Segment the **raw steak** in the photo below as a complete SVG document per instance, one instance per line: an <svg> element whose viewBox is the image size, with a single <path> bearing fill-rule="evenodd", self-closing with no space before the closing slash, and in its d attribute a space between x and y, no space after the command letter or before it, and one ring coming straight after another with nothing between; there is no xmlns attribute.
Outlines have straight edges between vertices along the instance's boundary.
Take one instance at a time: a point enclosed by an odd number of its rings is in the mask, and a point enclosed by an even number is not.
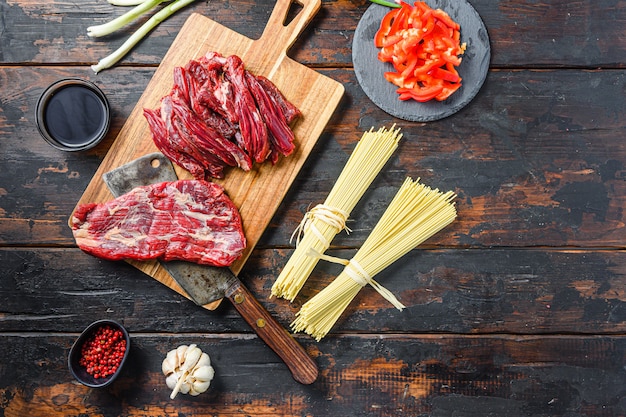
<svg viewBox="0 0 626 417"><path fill-rule="evenodd" d="M220 185L200 180L179 180L138 187L126 194L103 204L90 203L78 206L72 218L72 230L78 246L84 251L98 257L111 260L132 259L139 260L158 259L165 260L183 260L196 263L217 266L229 266L240 256L246 245L246 241L239 212Z"/></svg>

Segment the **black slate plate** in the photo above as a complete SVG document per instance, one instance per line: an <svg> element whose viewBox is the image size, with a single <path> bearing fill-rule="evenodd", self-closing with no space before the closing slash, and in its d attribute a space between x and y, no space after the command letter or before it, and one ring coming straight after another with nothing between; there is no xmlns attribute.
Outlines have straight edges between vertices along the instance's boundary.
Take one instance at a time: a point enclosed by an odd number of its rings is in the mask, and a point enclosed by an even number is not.
<svg viewBox="0 0 626 417"><path fill-rule="evenodd" d="M482 87L488 71L490 60L490 46L488 33L478 13L466 0L429 0L425 2L432 8L440 8L449 14L461 26L461 41L466 43L467 47L458 71L463 80L462 85L451 97L442 102L432 100L423 104L412 100L400 101L396 92L397 87L387 81L384 77L384 72L393 71L392 64L380 62L377 58L378 51L373 40L382 19L391 9L377 4L372 4L363 15L356 29L353 41L352 58L357 79L366 94L374 104L392 116L409 121L423 122L439 120L454 114L470 102Z"/></svg>

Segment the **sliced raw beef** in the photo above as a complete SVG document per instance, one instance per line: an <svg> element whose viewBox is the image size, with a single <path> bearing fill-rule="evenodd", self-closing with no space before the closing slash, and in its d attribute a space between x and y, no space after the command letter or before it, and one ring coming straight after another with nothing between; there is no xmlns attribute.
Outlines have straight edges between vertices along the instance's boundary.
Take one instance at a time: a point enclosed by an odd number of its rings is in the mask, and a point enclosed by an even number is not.
<svg viewBox="0 0 626 417"><path fill-rule="evenodd" d="M153 110L151 109L144 109L144 115L151 129L154 143L162 152L166 157L191 173L194 178L205 178L205 168L201 162L196 160L182 150L179 145L173 142L168 131L168 127L163 119L161 115L161 108Z"/></svg>
<svg viewBox="0 0 626 417"><path fill-rule="evenodd" d="M238 117L235 108L235 98L232 83L223 75L226 62L226 58L215 52L209 52L198 60L193 60L188 63L185 68L197 82L199 87L197 93L198 101L202 103L221 115L227 120L234 125L238 125Z"/></svg>
<svg viewBox="0 0 626 417"><path fill-rule="evenodd" d="M234 87L235 107L239 121L239 128L243 137L244 149L256 162L262 163L267 159L271 151L267 127L252 95L245 76L246 72L243 63L239 57L233 55L228 57L224 67L226 76Z"/></svg>
<svg viewBox="0 0 626 417"><path fill-rule="evenodd" d="M257 104L263 119L271 134L270 137L272 147L284 155L289 155L293 151L295 147L293 143L294 139L294 135L286 121L285 115L284 117L279 106L275 101L265 90L254 75L247 71L245 78L251 92Z"/></svg>
<svg viewBox="0 0 626 417"><path fill-rule="evenodd" d="M295 148L295 136L289 124L301 115L300 110L286 99L276 86L267 78L254 75L246 70L241 59L234 55L225 57L215 52L210 52L198 59L189 61L184 67L176 67L173 74L174 84L169 94L163 97L159 108L143 110L157 148L173 162L186 169L197 179L222 178L226 167L238 167L246 171L252 169L253 164L268 161L275 164L281 155L288 156Z"/></svg>
<svg viewBox="0 0 626 417"><path fill-rule="evenodd" d="M261 76L256 76L257 79L266 91L275 101L281 109L284 116L288 124L292 122L297 118L301 116L301 112L297 107L287 100L277 87L270 80L265 77Z"/></svg>
<svg viewBox="0 0 626 417"><path fill-rule="evenodd" d="M217 100L214 96L209 96L207 89L202 87L194 77L193 74L186 69L181 67L174 68L174 85L173 92L176 88L180 93L181 97L196 115L209 127L216 130L226 138L233 138L236 133L236 129L225 116L226 113L222 112Z"/></svg>
<svg viewBox="0 0 626 417"><path fill-rule="evenodd" d="M86 204L78 206L72 218L72 230L78 246L84 251L98 257L111 260L133 259L138 260L160 259L165 261L174 260L183 260L200 264L219 266L229 266L239 257L247 245L239 212L220 185L200 180L179 180L138 187L126 194L103 204Z"/></svg>

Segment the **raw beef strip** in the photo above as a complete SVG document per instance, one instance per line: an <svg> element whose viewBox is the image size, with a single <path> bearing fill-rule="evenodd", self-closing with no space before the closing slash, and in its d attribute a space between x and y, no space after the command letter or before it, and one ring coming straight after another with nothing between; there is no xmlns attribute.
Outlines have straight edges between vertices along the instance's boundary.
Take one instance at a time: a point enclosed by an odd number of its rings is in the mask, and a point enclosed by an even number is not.
<svg viewBox="0 0 626 417"><path fill-rule="evenodd" d="M235 101L235 107L239 120L239 127L244 140L244 148L248 154L252 158L257 162L262 163L267 159L271 151L267 128L246 82L244 65L240 58L234 55L227 57L227 62L224 67L225 73L233 86Z"/></svg>
<svg viewBox="0 0 626 417"><path fill-rule="evenodd" d="M200 89L196 80L189 71L182 67L176 67L174 70L174 86L173 90L178 90L181 97L187 105L205 124L221 134L225 138L234 138L236 132L236 128L218 112L215 111L217 103L212 106L207 105L207 93L205 89Z"/></svg>
<svg viewBox="0 0 626 417"><path fill-rule="evenodd" d="M263 76L257 75L256 78L266 91L273 99L281 109L285 118L287 123L289 124L297 118L301 116L301 111L293 104L287 100L279 89L270 80Z"/></svg>
<svg viewBox="0 0 626 417"><path fill-rule="evenodd" d="M226 59L220 55L214 52L209 52L198 60L191 60L185 67L186 70L198 85L197 100L225 118L229 122L234 126L238 124L239 120L235 108L235 102L233 88L231 84L223 75Z"/></svg>
<svg viewBox="0 0 626 417"><path fill-rule="evenodd" d="M165 123L161 115L161 109L159 108L154 110L150 109L144 109L144 115L148 123L155 144L160 151L169 159L176 162L179 165L190 172L194 178L204 178L205 174L205 169L203 164L193 158L189 155L183 152L176 146L172 142L168 132L168 128Z"/></svg>
<svg viewBox="0 0 626 417"><path fill-rule="evenodd" d="M204 153L186 132L181 122L174 113L174 98L172 93L162 99L161 108L161 116L165 124L169 137L169 141L175 149L200 163L204 169L202 173L192 174L195 179L207 179L207 174L216 178L222 178L224 165L220 163L219 159L213 155Z"/></svg>
<svg viewBox="0 0 626 417"><path fill-rule="evenodd" d="M272 148L286 156L292 153L295 147L293 143L294 139L294 135L288 124L280 108L261 85L253 74L246 72L245 75L248 85L268 129L271 134L270 137ZM274 152L277 159L277 152ZM277 161L271 158L274 163Z"/></svg>
<svg viewBox="0 0 626 417"><path fill-rule="evenodd" d="M169 95L174 115L180 122L179 132L190 140L202 153L207 158L216 158L219 164L225 164L231 166L237 166L246 171L250 170L252 166L252 162L249 156L238 146L223 136L213 127L204 123L195 112L194 113L180 96L176 89Z"/></svg>
<svg viewBox="0 0 626 417"><path fill-rule="evenodd" d="M195 180L180 180L138 187L126 194L103 204L86 204L78 206L72 218L72 230L78 246L84 251L98 257L111 260L133 259L138 260L160 259L165 261L174 260L183 260L200 264L219 266L229 266L240 256L246 245L240 214L221 186L210 182Z"/></svg>
<svg viewBox="0 0 626 417"><path fill-rule="evenodd" d="M157 109L144 109L144 114L150 129L154 143L159 150L169 159L190 172L195 179L223 178L224 163L211 152L202 152L198 147L198 143L193 142L194 138L187 134L188 127L174 114L173 93L162 98L161 106Z"/></svg>

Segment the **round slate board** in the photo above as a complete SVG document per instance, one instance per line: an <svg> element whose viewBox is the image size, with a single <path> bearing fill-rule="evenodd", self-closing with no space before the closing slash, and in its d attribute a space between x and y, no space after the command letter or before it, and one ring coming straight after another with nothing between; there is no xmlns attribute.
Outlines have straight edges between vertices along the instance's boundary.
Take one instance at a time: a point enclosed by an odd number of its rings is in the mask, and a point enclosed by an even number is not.
<svg viewBox="0 0 626 417"><path fill-rule="evenodd" d="M378 51L373 40L382 19L391 9L377 4L372 4L363 15L356 29L353 41L352 58L357 79L366 94L374 104L392 116L409 121L423 122L439 120L454 114L470 102L482 87L488 71L490 60L490 46L488 33L480 17L473 7L465 0L428 0L429 7L440 8L449 14L461 27L461 42L465 42L467 47L458 71L462 79L462 86L449 98L441 103L435 100L423 103L412 100L400 101L396 92L397 87L384 78L384 72L393 71L392 64L380 62L377 58Z"/></svg>

